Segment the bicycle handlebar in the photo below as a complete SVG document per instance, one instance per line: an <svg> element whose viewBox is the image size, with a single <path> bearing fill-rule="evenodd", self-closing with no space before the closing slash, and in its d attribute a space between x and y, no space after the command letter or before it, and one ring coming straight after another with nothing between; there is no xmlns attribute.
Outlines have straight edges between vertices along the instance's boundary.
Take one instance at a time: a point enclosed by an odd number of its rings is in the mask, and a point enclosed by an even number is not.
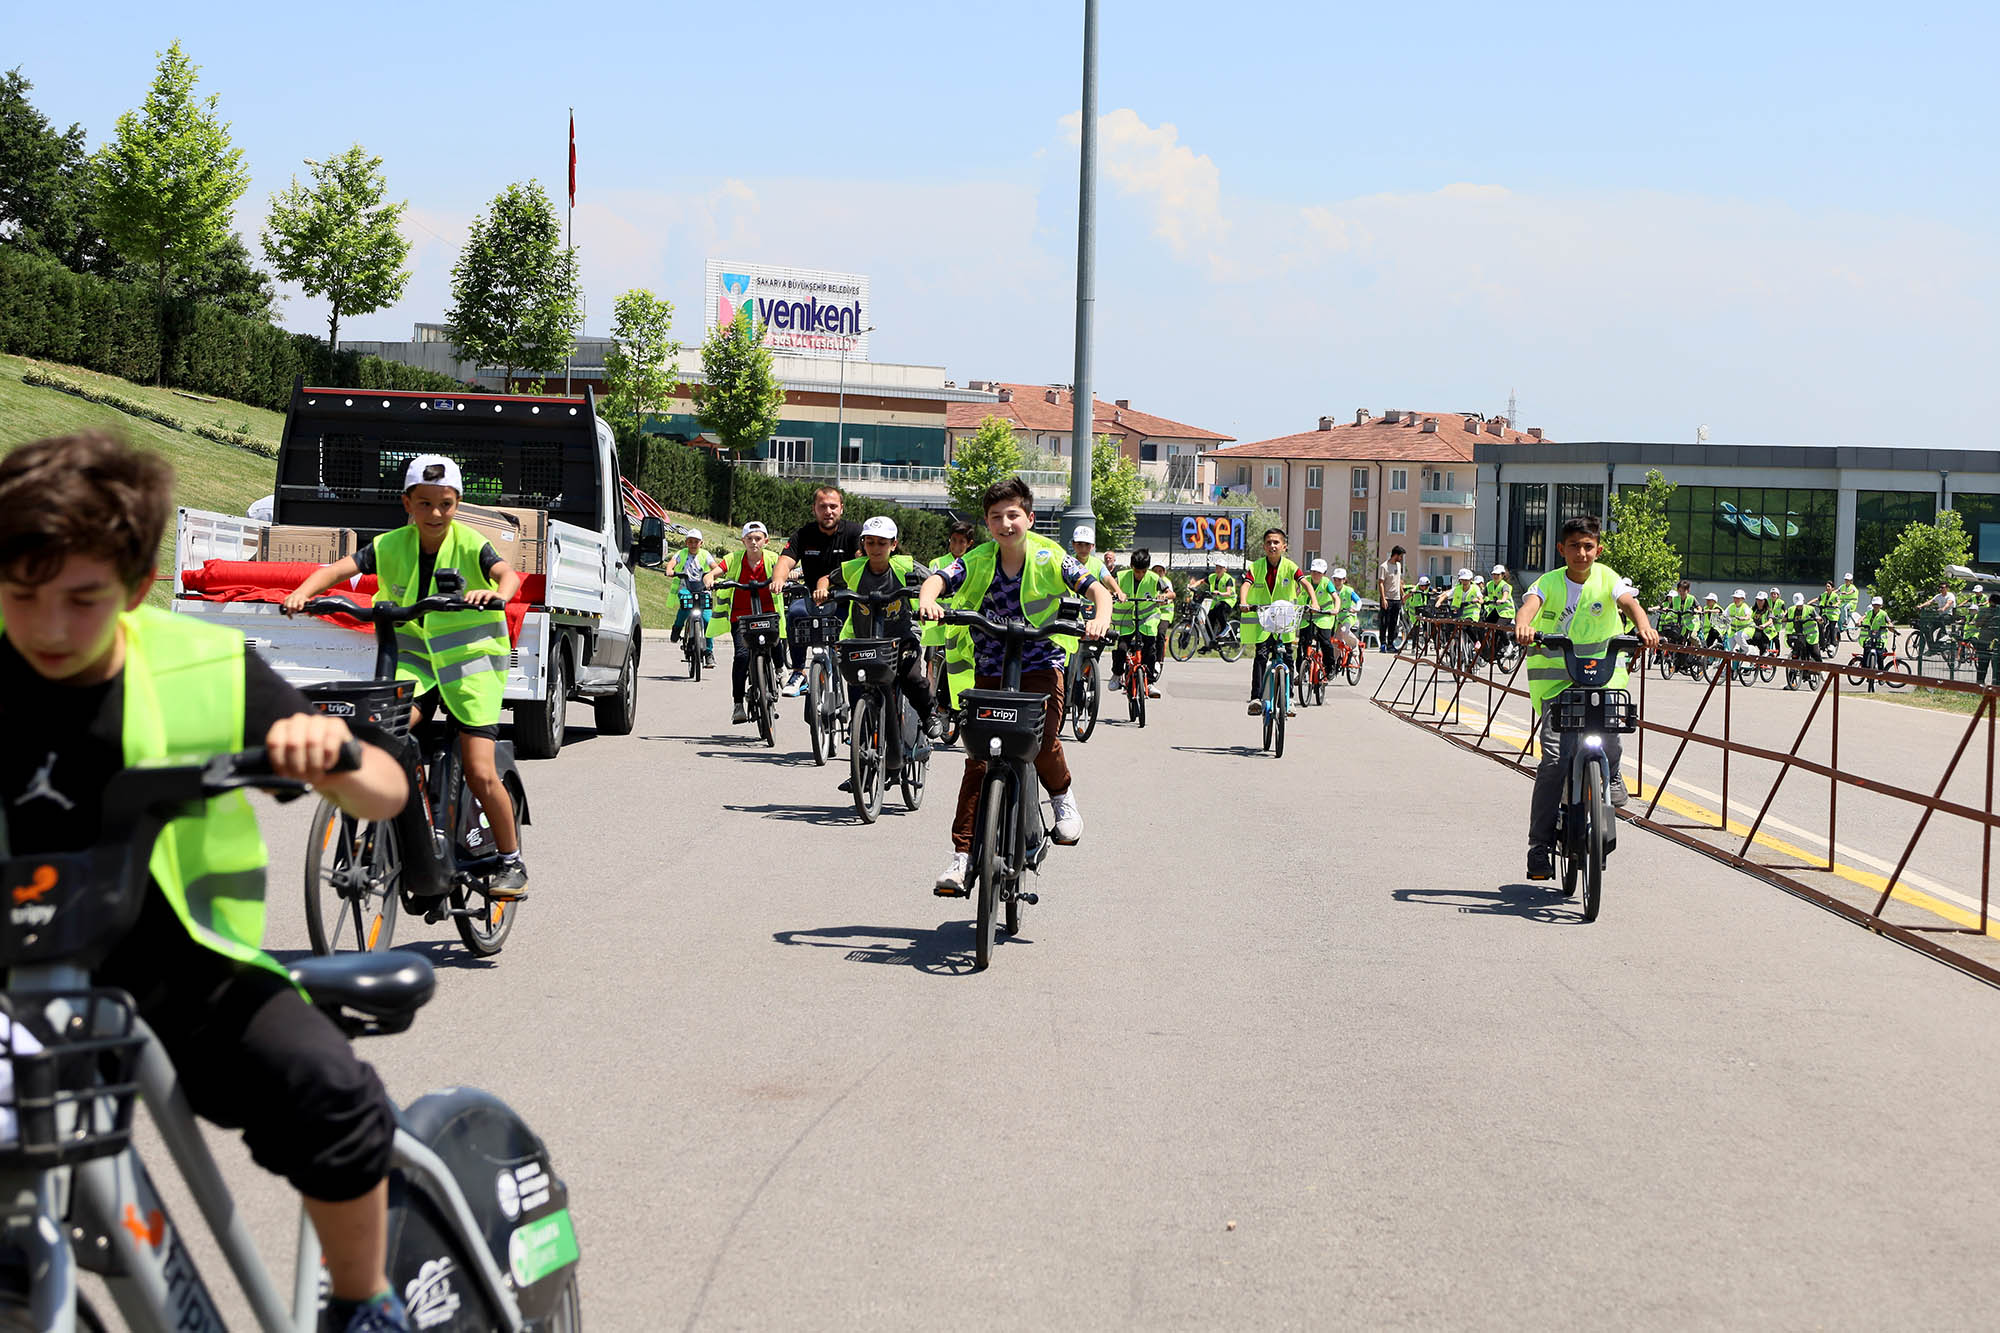
<svg viewBox="0 0 2000 1333"><path fill-rule="evenodd" d="M364 607L344 597L319 596L308 600L301 609L304 613L313 615L344 614L375 624L399 625L412 622L431 612L449 612L499 610L499 606L476 606L468 603L462 596L434 594L407 605L380 602Z"/></svg>
<svg viewBox="0 0 2000 1333"><path fill-rule="evenodd" d="M978 612L946 608L942 618L944 623L961 625L982 630L1003 642L1041 640L1062 636L1087 637L1087 630L1085 626L1074 621L1054 620L1039 626L1016 620L995 621Z"/></svg>
<svg viewBox="0 0 2000 1333"><path fill-rule="evenodd" d="M879 609L898 599L917 599L921 590L916 587L898 587L869 593L843 589L830 589L826 595L827 601L845 601L861 603Z"/></svg>

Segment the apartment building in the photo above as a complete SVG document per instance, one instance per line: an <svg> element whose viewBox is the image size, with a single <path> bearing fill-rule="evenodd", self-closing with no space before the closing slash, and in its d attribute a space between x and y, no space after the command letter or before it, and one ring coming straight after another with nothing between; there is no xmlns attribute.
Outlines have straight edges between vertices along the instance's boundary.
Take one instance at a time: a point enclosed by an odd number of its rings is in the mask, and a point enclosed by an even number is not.
<svg viewBox="0 0 2000 1333"><path fill-rule="evenodd" d="M1218 449L1211 455L1218 495L1245 494L1281 515L1293 550L1302 563L1323 556L1335 564L1352 564L1366 555L1367 575L1355 571L1360 586L1372 585L1372 563L1395 544L1406 547L1406 566L1415 576L1448 577L1473 561L1476 544L1476 468L1473 448L1477 443L1538 444L1543 440L1540 430L1519 431L1502 417L1487 418L1481 414L1390 410L1373 417L1363 408L1349 424L1322 416L1315 430Z"/></svg>
<svg viewBox="0 0 2000 1333"><path fill-rule="evenodd" d="M1206 497L1215 479L1205 460L1234 437L1134 409L1129 399L1094 400L1094 432L1115 440L1123 456L1136 464L1150 496L1158 499ZM963 402L947 408L947 456L960 440L972 436L987 416L998 416L1012 423L1016 441L1022 448L1069 459L1073 421L1073 395L1069 386L1020 384L992 381L969 381L968 391L992 393L998 400L991 404Z"/></svg>

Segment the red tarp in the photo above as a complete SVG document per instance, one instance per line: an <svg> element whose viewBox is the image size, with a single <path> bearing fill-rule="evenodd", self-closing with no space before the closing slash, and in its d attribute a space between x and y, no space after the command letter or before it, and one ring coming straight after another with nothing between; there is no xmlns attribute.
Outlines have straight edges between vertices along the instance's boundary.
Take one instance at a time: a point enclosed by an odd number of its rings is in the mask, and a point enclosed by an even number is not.
<svg viewBox="0 0 2000 1333"><path fill-rule="evenodd" d="M278 603L323 566L307 562L268 562L208 560L199 568L182 571L182 585L186 595L200 600ZM504 608L509 638L517 646L525 613L544 598L546 583L544 575L524 575L518 596ZM353 586L337 585L322 595L345 598L365 607L371 606L378 584L375 575L364 575ZM346 614L319 617L346 628L372 633L372 626Z"/></svg>

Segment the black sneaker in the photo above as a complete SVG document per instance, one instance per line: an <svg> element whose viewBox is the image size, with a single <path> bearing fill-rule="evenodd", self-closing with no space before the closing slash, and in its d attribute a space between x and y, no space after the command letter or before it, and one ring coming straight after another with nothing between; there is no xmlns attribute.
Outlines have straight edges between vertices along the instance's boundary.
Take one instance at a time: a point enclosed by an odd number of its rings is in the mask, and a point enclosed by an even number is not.
<svg viewBox="0 0 2000 1333"><path fill-rule="evenodd" d="M502 870L488 884L487 896L493 900L510 902L524 900L528 895L526 888L528 877L524 862L517 858L504 862Z"/></svg>
<svg viewBox="0 0 2000 1333"><path fill-rule="evenodd" d="M1546 882L1554 879L1555 873L1552 853L1549 848L1537 848L1528 850L1526 877L1530 882Z"/></svg>

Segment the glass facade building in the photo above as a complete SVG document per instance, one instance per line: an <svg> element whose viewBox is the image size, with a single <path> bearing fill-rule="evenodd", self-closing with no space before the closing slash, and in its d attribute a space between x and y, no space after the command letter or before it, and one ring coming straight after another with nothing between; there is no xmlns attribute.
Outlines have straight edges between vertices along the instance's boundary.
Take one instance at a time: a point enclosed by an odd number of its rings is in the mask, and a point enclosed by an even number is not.
<svg viewBox="0 0 2000 1333"><path fill-rule="evenodd" d="M1881 560L1894 548L1901 533L1912 522L1931 523L1938 513L1936 492L1875 491L1856 491L1855 506L1854 572L1860 584L1872 583Z"/></svg>
<svg viewBox="0 0 2000 1333"><path fill-rule="evenodd" d="M1831 490L1681 485L1670 496L1667 507L1670 541L1683 555L1683 576L1697 581L1741 583L1751 586L1812 583L1838 578L1843 571L1834 569L1838 492ZM1621 485L1622 496L1644 491L1642 484Z"/></svg>

